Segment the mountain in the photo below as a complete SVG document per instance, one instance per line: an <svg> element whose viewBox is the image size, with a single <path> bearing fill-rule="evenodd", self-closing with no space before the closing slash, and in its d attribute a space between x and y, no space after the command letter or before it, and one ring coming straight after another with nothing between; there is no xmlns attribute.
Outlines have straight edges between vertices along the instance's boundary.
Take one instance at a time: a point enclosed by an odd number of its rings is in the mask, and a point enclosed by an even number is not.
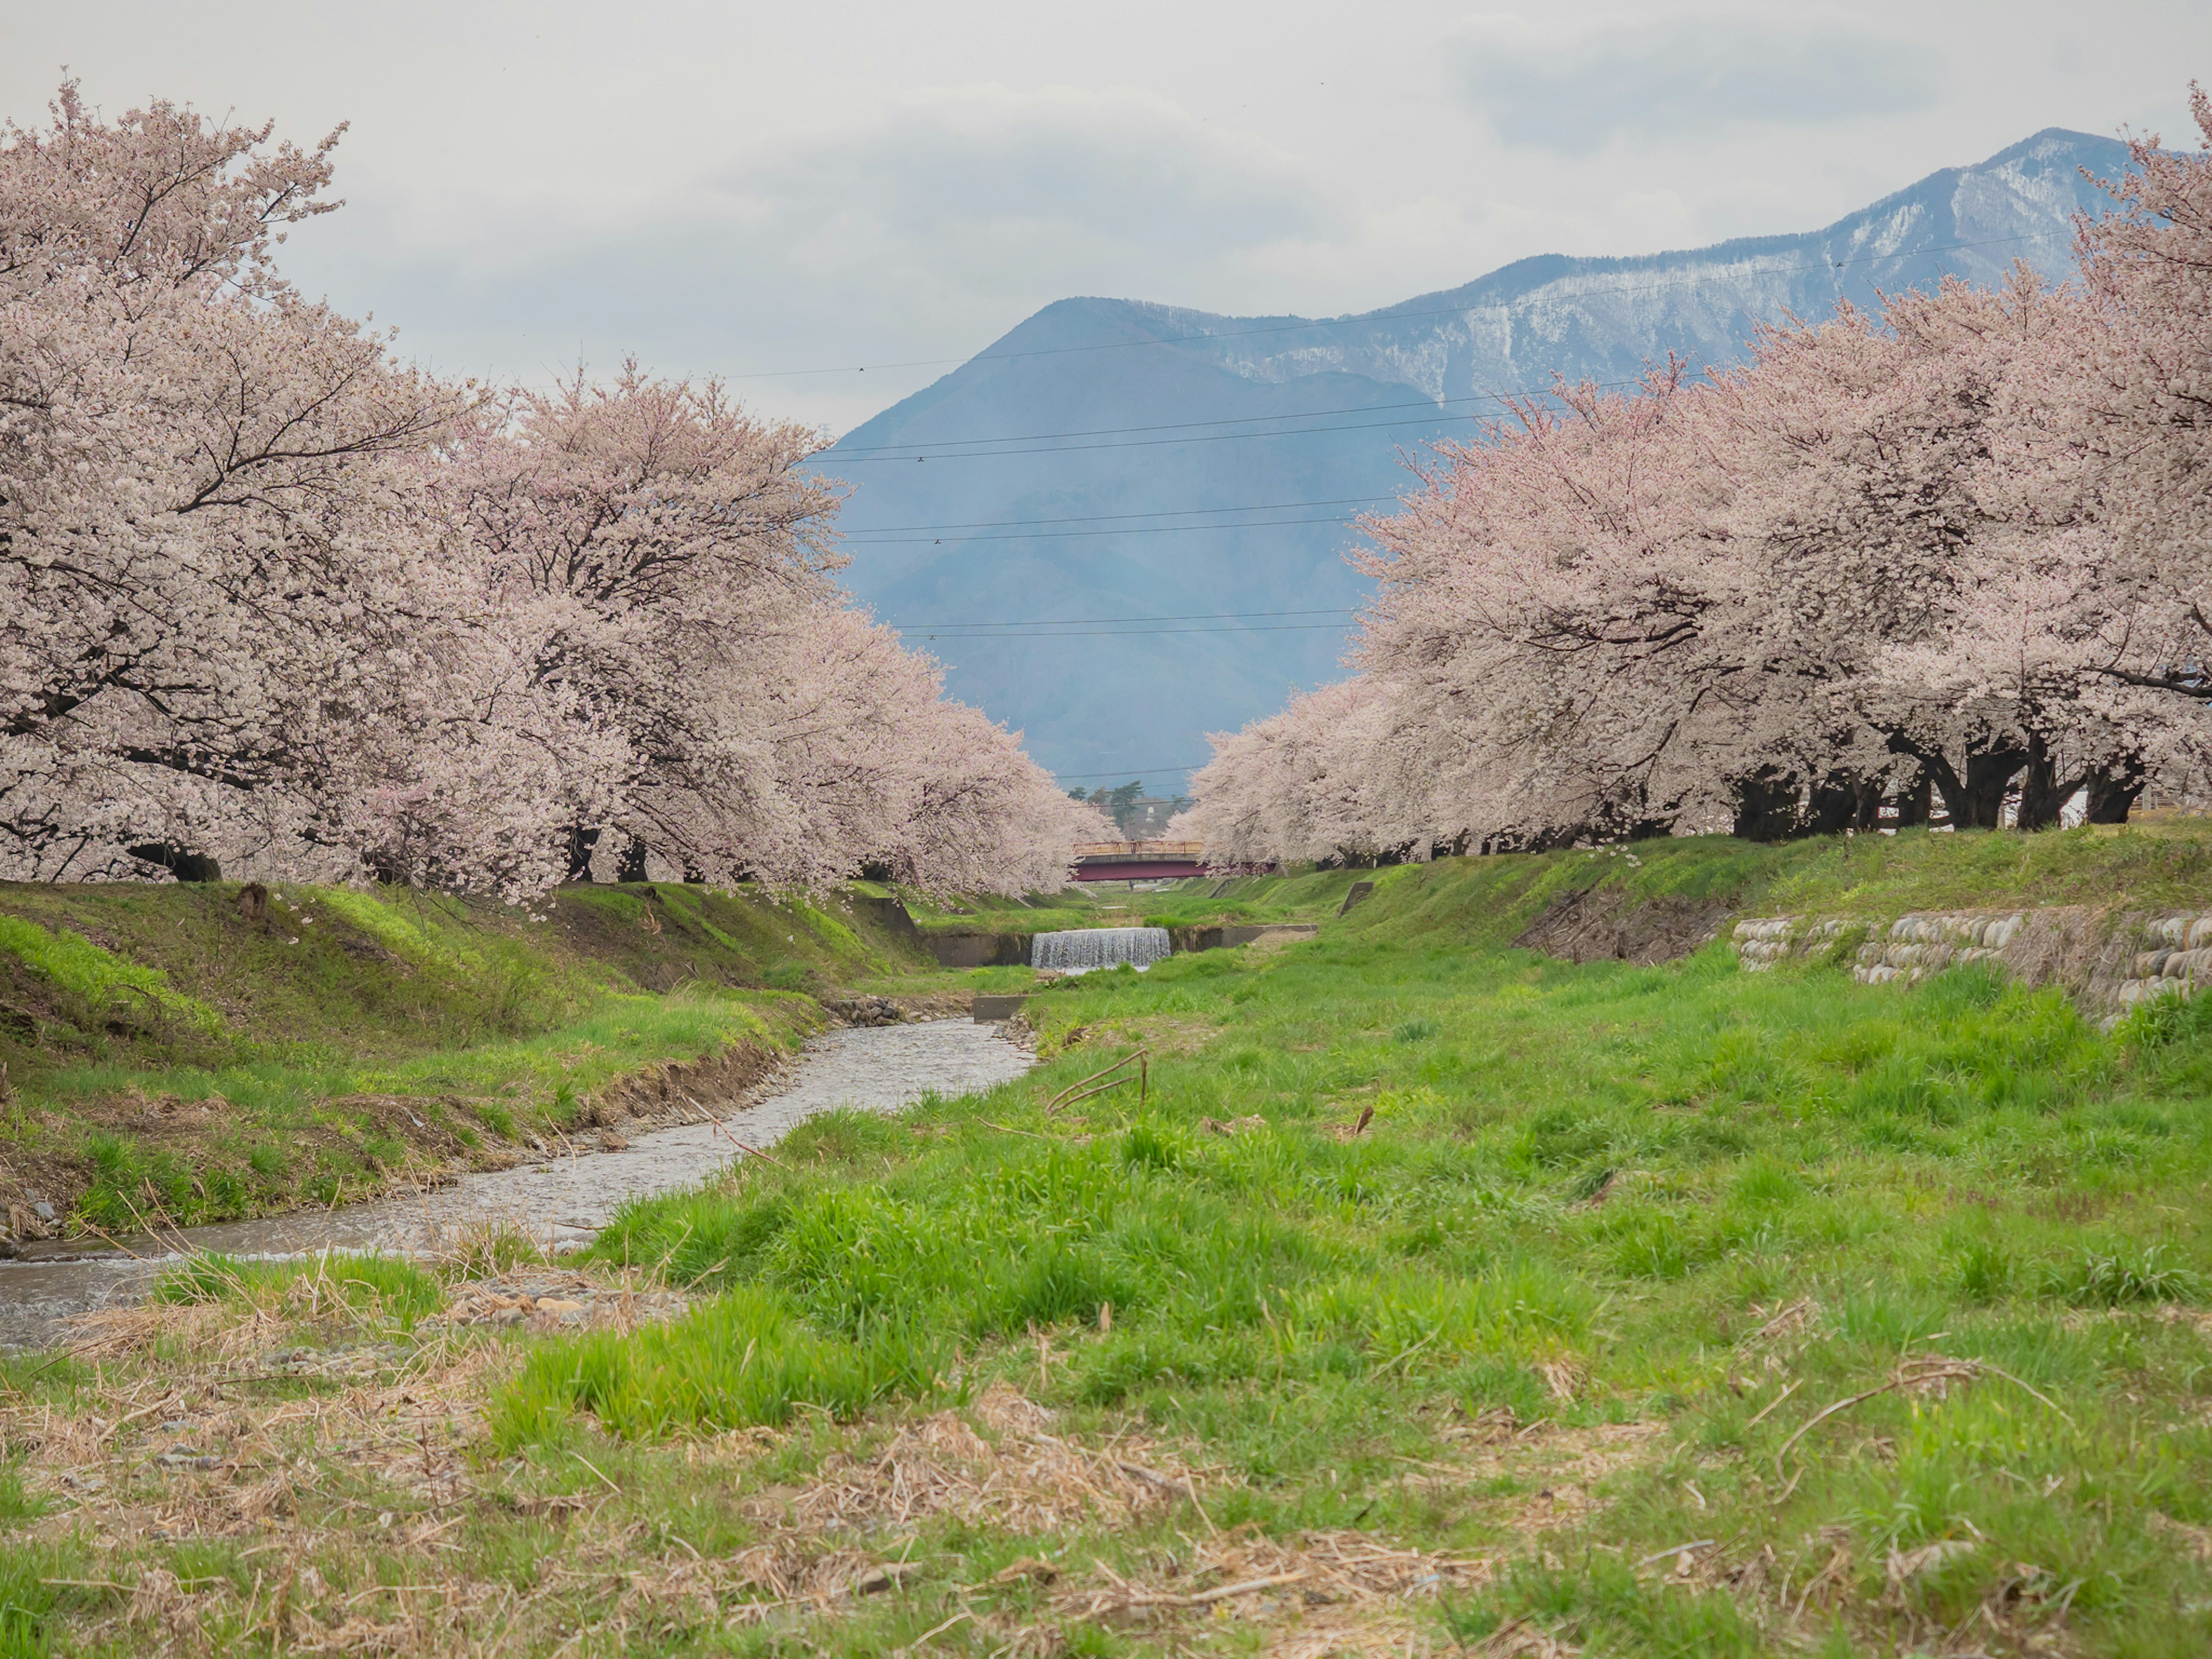
<svg viewBox="0 0 2212 1659"><path fill-rule="evenodd" d="M1279 708L1289 691L1340 677L1346 617L1370 586L1343 562L1362 507L1386 507L1430 441L1468 435L1503 392L1541 392L1555 375L1626 382L1671 352L1705 366L1736 360L1757 324L1790 315L1812 319L1948 275L1992 283L2019 258L2056 277L2071 270L2073 216L2106 205L2087 173L2113 178L2128 161L2118 142L2051 128L1972 167L1945 169L1819 230L1629 258L1528 258L1462 287L1350 318L1231 317L1139 301L1079 298L1048 305L952 373L854 429L821 458L825 471L856 486L843 516L854 594L946 665L950 691L1025 732L1030 751L1073 784L1139 777L1170 792L1207 752L1202 736ZM1063 629L971 627L1064 619Z"/></svg>

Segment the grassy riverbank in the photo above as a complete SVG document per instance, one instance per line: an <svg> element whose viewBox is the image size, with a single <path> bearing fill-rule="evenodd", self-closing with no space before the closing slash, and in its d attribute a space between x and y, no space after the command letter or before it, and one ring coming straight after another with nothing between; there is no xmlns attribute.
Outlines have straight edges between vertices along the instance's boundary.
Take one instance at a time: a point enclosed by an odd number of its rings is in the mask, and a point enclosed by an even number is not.
<svg viewBox="0 0 2212 1659"><path fill-rule="evenodd" d="M984 896L947 902L940 908L915 898L908 901L917 927L926 932L1035 932L1110 926L1154 926L1174 928L1194 924L1320 921L1335 915L1353 883L1375 880L1377 871L1352 869L1316 871L1304 867L1280 876L1191 878L1141 889L1109 882L1018 900Z"/></svg>
<svg viewBox="0 0 2212 1659"><path fill-rule="evenodd" d="M849 900L773 902L672 884L563 890L538 915L406 895L280 885L261 908L235 884L0 889L0 1200L114 1232L160 1218L189 1223L366 1194L396 1178L487 1161L661 1103L640 1086L653 1067L690 1067L703 1085L738 1085L823 1018L809 993L924 971L924 959Z"/></svg>
<svg viewBox="0 0 2212 1659"><path fill-rule="evenodd" d="M1593 884L1607 904L1852 911L2101 898L2146 907L2212 900L2199 836L1906 836L1766 849L1720 841L1402 868L1311 945L1196 955L1033 999L1045 1066L987 1097L815 1121L714 1189L639 1204L602 1237L599 1274L673 1285L701 1300L669 1327L481 1340L423 1322L447 1292L413 1269L290 1283L202 1275L192 1305L115 1319L95 1352L15 1376L3 1427L16 1453L1 1636L112 1651L322 1647L553 1652L1755 1654L2196 1654L2212 1647L2212 1019L2191 1011L2102 1030L2055 990L2024 990L1978 969L1875 988L1818 962L1750 976L1717 945L1655 966L1549 959L1510 942ZM242 1381L302 1340L360 1373ZM1080 1081L1142 1050L1146 1081L1075 1098Z"/></svg>

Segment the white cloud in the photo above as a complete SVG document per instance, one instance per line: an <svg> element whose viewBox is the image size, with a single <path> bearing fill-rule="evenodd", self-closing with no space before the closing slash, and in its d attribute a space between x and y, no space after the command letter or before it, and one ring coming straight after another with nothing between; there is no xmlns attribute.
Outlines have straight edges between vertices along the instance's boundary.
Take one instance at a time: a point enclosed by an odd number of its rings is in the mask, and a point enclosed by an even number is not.
<svg viewBox="0 0 2212 1659"><path fill-rule="evenodd" d="M1844 119L1923 109L1936 99L1936 57L1927 47L1824 19L1723 15L1675 16L1652 22L1592 21L1570 33L1536 27L1510 17L1481 17L1465 27L1457 41L1464 92L1470 103L1510 144L1573 155L1589 154L1619 140L1713 134L1744 125L1822 125Z"/></svg>
<svg viewBox="0 0 2212 1659"><path fill-rule="evenodd" d="M1296 159L1249 139L1216 131L1166 98L1139 90L1049 88L1027 94L988 86L922 91L901 99L884 118L851 130L748 154L720 182L727 193L768 220L833 228L816 233L828 246L906 241L1004 243L1074 236L1090 251L1138 246L1173 258L1204 257L1331 228L1334 217Z"/></svg>
<svg viewBox="0 0 2212 1659"><path fill-rule="evenodd" d="M181 9L161 0L1 1L0 113L35 121L65 63L111 112L155 94L259 119L303 142L351 120L338 160L347 210L299 228L285 263L310 289L403 327L402 345L451 371L541 380L583 358L605 369L632 349L660 370L728 374L967 356L1058 297L1109 294L1236 313L1355 311L1454 286L1528 255L1632 253L1820 224L1942 166L1975 161L2048 124L2106 133L2123 122L2190 138L2182 97L2191 75L2212 76L2212 8L2153 0L1397 0L1383 9L1285 0L1271 9L1138 0L1108 8L858 0L811 10L765 1L398 0L365 8L233 0ZM846 426L936 374L937 371L740 380L763 408Z"/></svg>
<svg viewBox="0 0 2212 1659"><path fill-rule="evenodd" d="M551 198L410 204L384 192L301 233L294 264L312 285L374 287L382 313L407 325L402 343L459 373L523 359L539 379L584 359L602 368L631 351L662 369L731 372L913 358L915 343L957 330L963 352L976 349L1036 307L1072 291L1143 297L1176 291L1223 267L1262 264L1289 248L1343 237L1350 226L1293 158L1254 140L1212 129L1167 99L1142 91L1048 88L1024 94L988 86L920 91L897 99L875 118L829 132L749 147L678 201L655 200L629 216ZM852 380L848 399L806 400L815 416L847 425L932 374Z"/></svg>

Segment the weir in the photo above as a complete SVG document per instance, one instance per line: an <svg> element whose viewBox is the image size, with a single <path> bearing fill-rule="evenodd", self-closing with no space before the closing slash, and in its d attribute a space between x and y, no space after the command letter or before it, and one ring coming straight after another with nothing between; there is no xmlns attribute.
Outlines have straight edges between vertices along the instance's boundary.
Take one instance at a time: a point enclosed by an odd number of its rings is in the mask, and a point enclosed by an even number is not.
<svg viewBox="0 0 2212 1659"><path fill-rule="evenodd" d="M1141 970L1171 955L1171 943L1167 929L1158 927L1122 927L1042 933L1032 937L1030 965L1033 969L1074 975L1127 963Z"/></svg>

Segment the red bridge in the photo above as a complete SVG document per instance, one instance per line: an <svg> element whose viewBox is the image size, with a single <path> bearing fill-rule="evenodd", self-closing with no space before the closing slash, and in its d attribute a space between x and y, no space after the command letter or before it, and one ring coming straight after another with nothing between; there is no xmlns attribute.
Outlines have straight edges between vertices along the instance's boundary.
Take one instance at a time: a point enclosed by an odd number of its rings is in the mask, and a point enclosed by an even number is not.
<svg viewBox="0 0 2212 1659"><path fill-rule="evenodd" d="M1083 881L1172 879L1198 876L1257 873L1272 866L1213 866L1203 860L1203 842L1156 840L1081 844L1075 847L1075 880Z"/></svg>

